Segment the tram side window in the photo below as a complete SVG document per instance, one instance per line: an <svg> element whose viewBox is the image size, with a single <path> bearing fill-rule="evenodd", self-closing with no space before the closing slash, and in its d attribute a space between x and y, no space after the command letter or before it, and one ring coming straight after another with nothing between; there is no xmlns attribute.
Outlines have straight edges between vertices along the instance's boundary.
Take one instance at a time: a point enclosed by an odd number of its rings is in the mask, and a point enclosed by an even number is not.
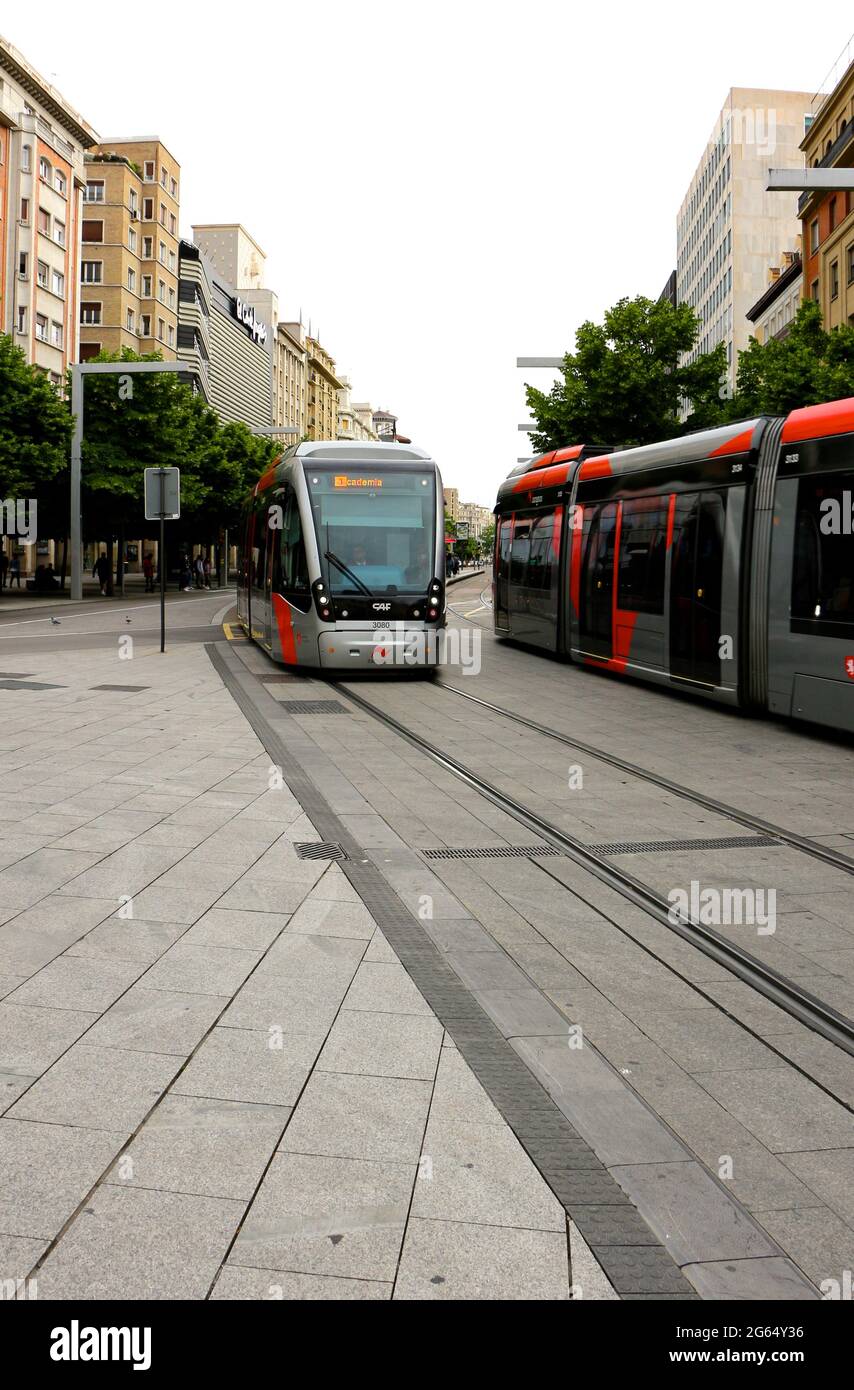
<svg viewBox="0 0 854 1390"><path fill-rule="evenodd" d="M276 576L276 588L292 602L307 611L310 606L310 585L307 561L297 498L293 488L288 485L283 500L283 519Z"/></svg>
<svg viewBox="0 0 854 1390"><path fill-rule="evenodd" d="M622 509L618 579L618 607L625 610L653 614L663 614L666 543L669 499L665 497L654 497L623 500Z"/></svg>
<svg viewBox="0 0 854 1390"><path fill-rule="evenodd" d="M805 476L800 480L796 521L791 602L791 617L794 630L824 635L850 636L854 630L854 472Z"/></svg>
<svg viewBox="0 0 854 1390"><path fill-rule="evenodd" d="M511 549L510 582L517 585L524 584L530 550L530 542L532 522L528 520L515 520Z"/></svg>
<svg viewBox="0 0 854 1390"><path fill-rule="evenodd" d="M256 505L253 544L251 555L252 560L251 569L251 583L253 588L264 590L265 584L268 538L268 503L263 499Z"/></svg>
<svg viewBox="0 0 854 1390"><path fill-rule="evenodd" d="M547 590L551 587L552 548L554 524L554 511L538 514L532 523L527 575L523 581L529 588Z"/></svg>

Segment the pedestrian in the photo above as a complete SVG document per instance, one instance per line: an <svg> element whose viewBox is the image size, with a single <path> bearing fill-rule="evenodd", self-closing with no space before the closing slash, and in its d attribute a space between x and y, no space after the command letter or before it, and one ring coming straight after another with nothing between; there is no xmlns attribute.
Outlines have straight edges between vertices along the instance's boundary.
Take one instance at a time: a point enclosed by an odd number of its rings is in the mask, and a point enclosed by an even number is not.
<svg viewBox="0 0 854 1390"><path fill-rule="evenodd" d="M203 563L204 587L209 591L211 587L211 561L208 553L205 553Z"/></svg>
<svg viewBox="0 0 854 1390"><path fill-rule="evenodd" d="M0 590L5 589L8 566L8 558L5 551L0 551Z"/></svg>
<svg viewBox="0 0 854 1390"><path fill-rule="evenodd" d="M143 560L143 572L145 579L145 593L154 593L154 568L153 557L150 552L145 552Z"/></svg>
<svg viewBox="0 0 854 1390"><path fill-rule="evenodd" d="M95 562L92 574L98 579L102 596L107 596L111 574L111 570L109 561L107 557L106 552L102 551Z"/></svg>
<svg viewBox="0 0 854 1390"><path fill-rule="evenodd" d="M9 587L11 592L13 584L20 588L21 573L20 562L20 558L17 553L13 552L9 565Z"/></svg>
<svg viewBox="0 0 854 1390"><path fill-rule="evenodd" d="M193 585L193 574L192 569L188 555L184 553L181 566L181 586L185 592L191 592Z"/></svg>
<svg viewBox="0 0 854 1390"><path fill-rule="evenodd" d="M200 551L195 560L194 564L195 580L195 587L198 589L204 589L204 560Z"/></svg>

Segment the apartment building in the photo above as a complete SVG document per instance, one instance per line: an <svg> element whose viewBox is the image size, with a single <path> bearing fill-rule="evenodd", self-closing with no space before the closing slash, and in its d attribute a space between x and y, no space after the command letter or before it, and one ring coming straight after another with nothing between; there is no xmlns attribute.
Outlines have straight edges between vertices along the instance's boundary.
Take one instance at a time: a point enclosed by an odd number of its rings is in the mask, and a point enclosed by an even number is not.
<svg viewBox="0 0 854 1390"><path fill-rule="evenodd" d="M781 246L793 246L800 231L796 198L766 191L768 168L802 167L801 143L810 118L812 94L752 88L732 88L729 93L683 200L677 219L677 300L691 304L702 320L698 344L687 360L725 343L729 389L734 387L738 353L747 346L751 330L748 314L766 288L768 268Z"/></svg>
<svg viewBox="0 0 854 1390"><path fill-rule="evenodd" d="M79 358L78 291L85 150L97 142L96 132L10 42L0 36L0 331L10 336L28 360L46 374L59 389L64 386L67 367Z"/></svg>
<svg viewBox="0 0 854 1390"><path fill-rule="evenodd" d="M787 336L803 299L803 270L800 250L790 250L783 253L780 265L772 267L768 273L768 286L764 293L748 311L747 318L753 326L752 335L763 345L773 339L782 340Z"/></svg>
<svg viewBox="0 0 854 1390"><path fill-rule="evenodd" d="M308 437L308 399L307 395L308 363L305 329L301 322L279 322L276 327L273 373L273 426L295 429L297 434L283 438L284 445L296 442Z"/></svg>
<svg viewBox="0 0 854 1390"><path fill-rule="evenodd" d="M849 190L823 193L802 193L798 206L803 232L804 294L820 303L825 328L830 329L846 324L854 326L854 195ZM802 144L806 166L825 169L854 167L854 66L852 62L833 89L824 99L819 101Z"/></svg>
<svg viewBox="0 0 854 1390"><path fill-rule="evenodd" d="M467 525L469 538L479 540L484 532L490 527L494 525L494 516L491 508L476 503L460 503L458 507L458 516L454 519Z"/></svg>
<svg viewBox="0 0 854 1390"><path fill-rule="evenodd" d="M86 157L85 207L82 230L80 310L81 361L105 352L116 353L125 347L140 355L159 351L165 360L174 360L177 352L180 165L158 137L101 141Z"/></svg>
<svg viewBox="0 0 854 1390"><path fill-rule="evenodd" d="M304 339L308 358L308 435L311 440L335 440L337 436L337 417L338 393L343 384L337 375L335 361L315 337L309 335Z"/></svg>
<svg viewBox="0 0 854 1390"><path fill-rule="evenodd" d="M337 436L339 440L375 440L379 438L373 428L371 407L366 404L356 406L351 401L352 387L349 378L342 375L340 388L338 392L338 406L337 410L338 430Z"/></svg>
<svg viewBox="0 0 854 1390"><path fill-rule="evenodd" d="M444 507L445 512L452 522L456 522L460 516L460 506L458 489L449 487L443 487Z"/></svg>

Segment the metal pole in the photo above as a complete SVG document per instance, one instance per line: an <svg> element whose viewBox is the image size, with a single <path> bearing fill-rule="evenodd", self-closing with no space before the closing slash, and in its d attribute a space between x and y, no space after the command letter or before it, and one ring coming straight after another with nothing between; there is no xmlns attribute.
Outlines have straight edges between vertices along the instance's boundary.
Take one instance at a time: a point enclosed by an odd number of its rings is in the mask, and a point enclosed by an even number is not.
<svg viewBox="0 0 854 1390"><path fill-rule="evenodd" d="M71 601L79 601L83 598L81 494L82 449L84 398L84 379L79 365L71 367L72 387L72 411L74 418L70 466L70 532L71 554Z"/></svg>
<svg viewBox="0 0 854 1390"><path fill-rule="evenodd" d="M161 469L160 474L160 538L159 542L160 562L159 566L160 578L160 606L161 640L160 648L161 654L165 652L165 575L166 571L165 562L165 471Z"/></svg>

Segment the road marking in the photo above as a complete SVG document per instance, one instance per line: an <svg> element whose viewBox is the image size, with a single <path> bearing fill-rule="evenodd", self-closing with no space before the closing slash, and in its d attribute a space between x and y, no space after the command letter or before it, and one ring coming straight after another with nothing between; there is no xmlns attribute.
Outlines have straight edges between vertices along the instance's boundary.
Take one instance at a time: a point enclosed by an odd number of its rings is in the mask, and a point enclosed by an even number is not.
<svg viewBox="0 0 854 1390"><path fill-rule="evenodd" d="M108 608L106 604L97 604L97 613L109 616L110 611L115 612L121 607L123 612L145 611L159 608L159 602L140 605L123 606L116 604ZM0 623L0 631L7 627L23 625L31 625L35 623L50 623L50 616L27 620L16 620L6 623ZM84 611L75 613L65 613L60 605L59 611L64 614L59 622L69 622L82 617L90 618L94 615L88 606ZM173 607L199 602L199 599L175 599L167 604L167 614ZM226 612L234 606L232 602L222 611Z"/></svg>
<svg viewBox="0 0 854 1390"><path fill-rule="evenodd" d="M226 636L227 640L232 641L243 641L248 640L244 629L235 624L223 623L222 629Z"/></svg>
<svg viewBox="0 0 854 1390"><path fill-rule="evenodd" d="M480 606L468 612L463 613L462 616L467 617L473 616L475 614L486 610L486 605L482 604Z"/></svg>

